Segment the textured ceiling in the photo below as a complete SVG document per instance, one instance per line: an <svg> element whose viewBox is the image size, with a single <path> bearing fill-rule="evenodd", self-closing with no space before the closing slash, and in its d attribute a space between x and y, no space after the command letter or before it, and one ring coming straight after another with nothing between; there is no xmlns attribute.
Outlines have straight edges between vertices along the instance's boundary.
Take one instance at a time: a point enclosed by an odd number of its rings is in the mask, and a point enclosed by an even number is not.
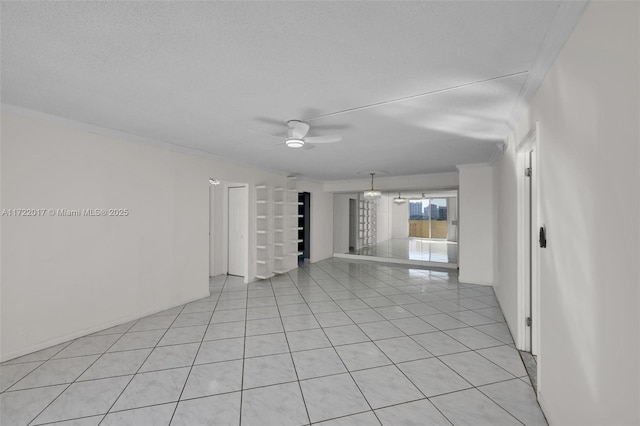
<svg viewBox="0 0 640 426"><path fill-rule="evenodd" d="M517 100L547 69L532 71L549 30L566 24L558 18L559 2L473 2L3 2L1 20L2 102L208 152L243 163L320 180L352 179L361 170L388 170L392 176L454 171L456 165L489 161L497 141L504 137ZM297 150L287 148L278 139L264 134L281 134L288 119L308 119L312 135L341 134L344 141ZM429 95L326 117L320 115L435 91ZM439 90L467 84L455 90Z"/></svg>

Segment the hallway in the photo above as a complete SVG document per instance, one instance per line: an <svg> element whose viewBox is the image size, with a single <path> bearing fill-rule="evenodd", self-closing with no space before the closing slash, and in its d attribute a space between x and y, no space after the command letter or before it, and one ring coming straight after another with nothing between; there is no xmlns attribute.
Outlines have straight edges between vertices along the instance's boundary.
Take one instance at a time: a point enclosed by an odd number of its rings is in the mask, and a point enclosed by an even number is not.
<svg viewBox="0 0 640 426"><path fill-rule="evenodd" d="M331 259L267 280L246 285L235 277L219 276L210 281L212 296L1 364L2 392L0 399L2 425L37 425L76 419L60 424L87 425L194 425L201 424L290 425L315 424L350 425L471 424L475 425L546 424L491 287L460 284L451 273Z"/></svg>

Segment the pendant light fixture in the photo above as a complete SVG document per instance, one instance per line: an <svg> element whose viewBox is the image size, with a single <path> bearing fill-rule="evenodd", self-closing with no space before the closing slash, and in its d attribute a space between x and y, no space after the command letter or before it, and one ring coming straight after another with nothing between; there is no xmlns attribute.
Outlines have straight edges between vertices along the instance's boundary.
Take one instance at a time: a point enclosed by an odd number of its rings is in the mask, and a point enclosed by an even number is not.
<svg viewBox="0 0 640 426"><path fill-rule="evenodd" d="M363 195L366 200L370 200L371 201L379 199L382 195L381 191L377 190L374 189L373 182L375 172L370 172L371 178L371 189L369 190L364 191Z"/></svg>
<svg viewBox="0 0 640 426"><path fill-rule="evenodd" d="M406 199L401 197L400 191L398 194L398 197L393 199L393 202L398 205L403 204L408 200Z"/></svg>

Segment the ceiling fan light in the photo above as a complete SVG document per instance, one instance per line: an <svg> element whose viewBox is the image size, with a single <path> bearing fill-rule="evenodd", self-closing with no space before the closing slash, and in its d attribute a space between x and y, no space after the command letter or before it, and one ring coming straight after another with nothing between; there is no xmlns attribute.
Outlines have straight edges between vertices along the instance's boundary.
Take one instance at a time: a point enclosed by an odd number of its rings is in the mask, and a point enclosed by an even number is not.
<svg viewBox="0 0 640 426"><path fill-rule="evenodd" d="M299 148L303 147L305 143L302 139L290 138L286 140L286 146L290 148Z"/></svg>
<svg viewBox="0 0 640 426"><path fill-rule="evenodd" d="M365 199L371 200L375 200L380 198L382 195L381 191L370 189L372 190L368 190L364 191L363 195Z"/></svg>

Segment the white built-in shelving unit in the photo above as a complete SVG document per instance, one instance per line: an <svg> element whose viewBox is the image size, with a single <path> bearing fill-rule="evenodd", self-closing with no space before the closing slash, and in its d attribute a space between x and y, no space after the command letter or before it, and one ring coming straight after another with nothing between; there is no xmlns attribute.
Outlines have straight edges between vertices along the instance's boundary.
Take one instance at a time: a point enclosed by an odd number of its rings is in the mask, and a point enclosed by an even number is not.
<svg viewBox="0 0 640 426"><path fill-rule="evenodd" d="M365 247L375 245L377 241L377 235L376 231L377 223L377 219L376 215L377 211L377 202L366 200L361 197L359 199L359 215L358 219L359 225L358 237L359 241L359 247Z"/></svg>
<svg viewBox="0 0 640 426"><path fill-rule="evenodd" d="M269 278L276 274L285 273L297 267L299 235L298 210L299 204L295 178L287 178L286 186L275 187L272 191L267 185L256 185L256 278L261 279Z"/></svg>
<svg viewBox="0 0 640 426"><path fill-rule="evenodd" d="M265 185L256 185L255 189L256 191L256 278L261 279L266 279L273 276L273 221L272 206L269 187Z"/></svg>
<svg viewBox="0 0 640 426"><path fill-rule="evenodd" d="M297 267L298 239L298 194L296 188L296 179L291 177L287 178L286 187L278 187L274 189L273 206L274 215L273 220L274 225L273 230L273 242L274 262L273 273L278 274L285 273Z"/></svg>

